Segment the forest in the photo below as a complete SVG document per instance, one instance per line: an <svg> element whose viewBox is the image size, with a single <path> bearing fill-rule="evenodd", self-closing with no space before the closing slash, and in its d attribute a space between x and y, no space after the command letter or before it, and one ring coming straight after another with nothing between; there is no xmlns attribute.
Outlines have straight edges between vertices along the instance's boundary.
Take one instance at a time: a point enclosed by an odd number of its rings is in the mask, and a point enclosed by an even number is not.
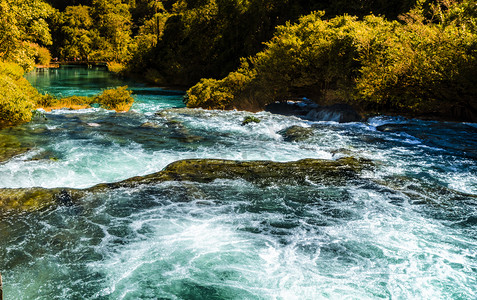
<svg viewBox="0 0 477 300"><path fill-rule="evenodd" d="M261 110L269 103L304 97L321 104L347 103L366 113L395 113L475 122L477 116L476 91L477 83L477 4L471 0L364 1L210 0L153 1L149 0L49 0L0 0L0 118L4 123L30 120L32 111L45 96L37 93L22 77L22 73L30 71L37 65L48 65L52 59L63 61L107 62L109 70L122 76L139 77L155 85L180 87L188 90L185 99L187 106L203 108Z"/></svg>

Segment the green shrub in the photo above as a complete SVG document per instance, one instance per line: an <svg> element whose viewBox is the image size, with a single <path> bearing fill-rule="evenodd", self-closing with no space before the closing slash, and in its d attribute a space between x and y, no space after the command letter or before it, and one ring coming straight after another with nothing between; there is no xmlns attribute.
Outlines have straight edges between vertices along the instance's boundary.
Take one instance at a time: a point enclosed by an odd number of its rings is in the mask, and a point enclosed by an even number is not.
<svg viewBox="0 0 477 300"><path fill-rule="evenodd" d="M421 112L442 110L454 105L469 106L474 101L477 94L477 35L464 27L452 25L444 26L437 24L427 24L421 20L408 19L406 24L401 26L378 47L374 47L371 54L363 53L361 58L362 64L360 75L356 80L356 100L361 101L379 107L399 111L408 111Z"/></svg>
<svg viewBox="0 0 477 300"><path fill-rule="evenodd" d="M198 107L206 108L229 109L236 108L237 104L236 98L239 97L240 93L245 92L249 85L254 80L255 73L249 69L247 62L243 60L242 62L242 66L237 72L231 72L228 76L221 80L209 79L203 79L197 84L188 90L185 99L187 106L191 108Z"/></svg>
<svg viewBox="0 0 477 300"><path fill-rule="evenodd" d="M45 94L40 97L36 103L36 108L43 108L55 106L58 101L58 99L53 96L49 94Z"/></svg>
<svg viewBox="0 0 477 300"><path fill-rule="evenodd" d="M126 90L128 86L118 87L119 88L105 90L100 94L92 97L82 96L72 96L59 99L47 94L48 95L41 95L37 100L35 108L41 108L49 111L53 109L69 108L70 109L81 109L90 107L92 104L97 103L102 107L106 109L112 109L118 111L128 111L133 103L134 100L131 96L131 91Z"/></svg>
<svg viewBox="0 0 477 300"><path fill-rule="evenodd" d="M90 105L94 103L95 102L95 98L94 97L80 96L69 96L71 97L63 98L60 100L62 103L66 103L72 105Z"/></svg>
<svg viewBox="0 0 477 300"><path fill-rule="evenodd" d="M121 74L126 71L126 65L118 62L112 61L113 62L108 62L107 65L108 71L109 71L116 74Z"/></svg>
<svg viewBox="0 0 477 300"><path fill-rule="evenodd" d="M50 64L52 58L50 52L47 48L39 46L38 47L36 50L37 52L35 58L35 62L40 65L47 66Z"/></svg>
<svg viewBox="0 0 477 300"><path fill-rule="evenodd" d="M23 73L23 69L14 63L6 63L0 61L0 126L30 121L32 114L31 110L33 109L35 103L40 96L36 90L32 87L26 79L22 77Z"/></svg>
<svg viewBox="0 0 477 300"><path fill-rule="evenodd" d="M134 101L133 97L131 97L132 91L127 90L128 86L124 86L112 89L105 90L99 95L94 98L95 102L100 104L103 107L107 109L113 109L117 111L128 111L132 105Z"/></svg>
<svg viewBox="0 0 477 300"><path fill-rule="evenodd" d="M440 22L434 23L425 19L423 10L420 6L400 18L403 22L393 21L371 15L359 20L355 17L340 16L327 20L322 19L323 13L318 12L302 17L298 23L279 26L273 38L267 43L265 49L249 59L250 65L244 65L237 71L220 80L204 79L188 91L186 99L188 107L229 109L243 106L247 101L263 108L266 104L298 97L306 97L322 104L333 102L347 102L371 110L419 113L425 113L437 111L444 112L449 108L459 106L477 110L477 31L477 8L466 1L460 2L454 1L440 2L441 6L432 8L440 18ZM254 107L248 103L245 107Z"/></svg>
<svg viewBox="0 0 477 300"><path fill-rule="evenodd" d="M47 111L54 109L59 109L63 108L76 109L88 108L95 101L95 97L77 96L72 96L64 98L59 99L51 95L47 94L46 95L42 95L39 99L36 104L36 108L41 108Z"/></svg>
<svg viewBox="0 0 477 300"><path fill-rule="evenodd" d="M9 62L4 62L0 61L0 75L7 76L13 79L13 80L17 80L21 78L24 74L24 71L22 67L15 63Z"/></svg>

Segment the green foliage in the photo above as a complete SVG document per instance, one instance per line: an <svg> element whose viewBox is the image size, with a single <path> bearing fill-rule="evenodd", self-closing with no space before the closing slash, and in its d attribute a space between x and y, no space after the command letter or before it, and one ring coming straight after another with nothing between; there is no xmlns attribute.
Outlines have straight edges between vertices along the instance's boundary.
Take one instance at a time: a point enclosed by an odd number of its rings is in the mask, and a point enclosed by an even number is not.
<svg viewBox="0 0 477 300"><path fill-rule="evenodd" d="M246 88L249 88L255 77L255 73L248 68L248 64L244 60L241 67L237 72L231 72L228 76L221 80L209 79L203 79L197 84L187 91L186 102L188 107L198 107L209 108L226 109L241 108L235 100L235 96L246 92Z"/></svg>
<svg viewBox="0 0 477 300"><path fill-rule="evenodd" d="M53 53L65 59L79 58L83 59L120 62L127 64L127 71L143 74L146 69L154 69L157 75L153 76L153 82L172 85L192 85L204 77L221 78L240 65L240 57L248 57L255 54L264 48L263 43L272 37L276 26L282 24L289 20L295 21L300 16L316 10L326 10L329 16L345 13L350 13L362 16L371 12L382 14L395 18L398 14L406 11L417 0L361 0L357 1L343 0L334 1L244 0L137 0L132 1L118 0L70 0L66 1L50 0L61 11L59 21L54 22L54 35L57 42ZM75 6L67 5L82 4Z"/></svg>
<svg viewBox="0 0 477 300"><path fill-rule="evenodd" d="M112 61L107 63L107 67L110 72L117 74L121 74L125 72L126 71L126 67L124 64Z"/></svg>
<svg viewBox="0 0 477 300"><path fill-rule="evenodd" d="M239 58L254 55L263 49L263 43L272 37L276 26L291 20L295 21L299 16L315 10L326 10L329 16L348 12L362 16L371 12L388 15L393 18L406 11L416 0L401 1L393 0L370 0L352 1L348 0L330 1L245 0L198 0L162 1L141 0L136 2L136 13L142 12L145 18L135 17L143 22L140 26L148 32L140 31L136 38L138 47L128 65L132 71L141 72L145 67L157 69L163 80L169 84L190 85L205 77L220 78L240 65ZM152 3L157 4L159 8L154 11ZM151 7L146 15L146 7Z"/></svg>
<svg viewBox="0 0 477 300"><path fill-rule="evenodd" d="M69 103L73 105L90 105L94 103L95 101L94 97L80 96L74 96L76 95L65 98L63 98L62 97L61 102L65 103Z"/></svg>
<svg viewBox="0 0 477 300"><path fill-rule="evenodd" d="M0 126L13 124L30 121L32 114L31 110L32 110L36 101L41 97L38 93L23 76L23 69L15 63L8 63L0 61Z"/></svg>
<svg viewBox="0 0 477 300"><path fill-rule="evenodd" d="M131 37L131 27L132 23L130 10L131 6L119 0L110 1L102 0L93 0L89 6L84 5L70 6L65 7L64 11L60 12L52 23L54 28L54 36L56 41L56 45L54 51L61 58L70 60L76 58L83 60L112 61L123 62L130 59L132 51L137 48Z"/></svg>
<svg viewBox="0 0 477 300"><path fill-rule="evenodd" d="M121 0L93 0L93 5L92 15L95 21L95 25L100 33L100 39L99 48L94 55L100 60L113 61L124 61L128 59L130 54L129 49L131 42L131 14L129 10L129 5L121 2Z"/></svg>
<svg viewBox="0 0 477 300"><path fill-rule="evenodd" d="M0 61L0 75L9 77L14 80L20 80L24 74L24 71L22 67L14 63L11 63Z"/></svg>
<svg viewBox="0 0 477 300"><path fill-rule="evenodd" d="M467 4L463 3L455 3L440 12L442 23L427 23L425 19L415 17L412 13L404 16L406 24L399 26L387 40L374 47L370 53L364 52L361 57L362 65L359 76L356 81L356 98L374 105L399 111L411 110L416 112L445 110L458 106L471 108L476 106L475 99L477 92L477 33L474 27L467 25L476 23L476 15L462 18L458 21L447 21L459 7ZM381 30L381 36L390 34Z"/></svg>
<svg viewBox="0 0 477 300"><path fill-rule="evenodd" d="M61 27L61 31L63 36L62 45L59 50L62 57L65 58L79 58L86 60L92 50L94 40L98 34L93 28L93 20L90 15L90 7L81 5L77 6L68 6L65 11L61 14L59 22Z"/></svg>
<svg viewBox="0 0 477 300"><path fill-rule="evenodd" d="M468 1L448 3L440 6L440 22L425 19L423 10L418 7L402 17L403 23L369 15L360 20L346 15L324 20L322 13L315 13L302 17L298 23L278 27L275 35L266 45L266 49L249 59L251 66L243 66L238 73L243 74L246 69L249 75L240 85L229 79L236 77L236 71L221 80L204 79L188 91L187 103L188 107L223 108L229 109L242 106L249 107L251 102L259 106L293 97L305 96L321 103L341 101L381 110L418 113L444 110L458 106L477 110L475 98L477 94L477 34L475 30L476 18L475 10L469 9Z"/></svg>
<svg viewBox="0 0 477 300"><path fill-rule="evenodd" d="M45 107L51 107L55 105L57 103L58 99L51 95L47 94L43 95L36 101L36 107L44 108Z"/></svg>
<svg viewBox="0 0 477 300"><path fill-rule="evenodd" d="M33 57L36 65L40 65L47 66L50 64L51 60L51 56L50 52L47 48L39 46L40 45L31 42L29 46L33 53Z"/></svg>
<svg viewBox="0 0 477 300"><path fill-rule="evenodd" d="M72 96L64 98L59 99L51 95L47 94L41 96L36 103L35 108L42 108L48 111L52 109L67 108L83 108L88 107L95 102L94 97L78 96Z"/></svg>
<svg viewBox="0 0 477 300"><path fill-rule="evenodd" d="M131 97L132 91L127 90L128 86L124 86L112 89L105 90L99 95L94 98L94 102L101 104L104 108L109 109L113 109L117 111L126 111L130 108L134 101L133 97Z"/></svg>
<svg viewBox="0 0 477 300"><path fill-rule="evenodd" d="M21 65L24 69L28 71L33 69L37 52L31 48L30 43L37 43L43 45L51 45L52 41L47 21L46 20L55 12L51 6L40 0L31 1L27 0L0 0L0 59L7 61L12 61ZM46 53L42 50L42 54Z"/></svg>
<svg viewBox="0 0 477 300"><path fill-rule="evenodd" d="M134 99L130 96L132 92L127 90L127 86L104 90L103 92L95 96L90 97L82 96L72 96L59 99L50 95L42 95L36 99L35 108L41 108L49 111L53 109L69 108L70 109L80 109L87 108L96 103L106 109L112 109L118 111L128 111L133 103Z"/></svg>

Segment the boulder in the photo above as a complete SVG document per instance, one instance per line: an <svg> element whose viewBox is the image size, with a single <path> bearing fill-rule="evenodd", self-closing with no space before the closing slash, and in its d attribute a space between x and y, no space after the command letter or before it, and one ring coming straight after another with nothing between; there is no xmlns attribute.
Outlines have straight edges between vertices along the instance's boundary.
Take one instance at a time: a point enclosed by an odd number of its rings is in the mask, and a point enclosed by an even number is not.
<svg viewBox="0 0 477 300"><path fill-rule="evenodd" d="M321 106L308 100L303 100L301 101L297 101L279 102L268 105L265 109L267 111L276 114L291 116L295 116L304 119L315 121L335 121L340 123L353 122L359 122L363 120L362 116L351 106L347 104L336 104L328 106Z"/></svg>
<svg viewBox="0 0 477 300"><path fill-rule="evenodd" d="M311 110L307 113L306 118L313 121L333 121L341 123L354 122L358 122L362 121L362 116L355 111L350 105L344 104L336 104L329 106L322 106L315 108Z"/></svg>
<svg viewBox="0 0 477 300"><path fill-rule="evenodd" d="M312 128L308 128L295 125L290 127L289 127L278 132L284 139L284 141L291 142L296 142L303 141L313 136L314 132Z"/></svg>
<svg viewBox="0 0 477 300"><path fill-rule="evenodd" d="M275 114L290 116L295 116L302 117L306 116L309 111L314 108L318 107L318 105L313 103L309 101L302 100L298 101L277 102L269 104L265 107L265 111Z"/></svg>
<svg viewBox="0 0 477 300"><path fill-rule="evenodd" d="M195 110L189 109L172 109L156 112L155 116L163 119L165 123L165 126L171 130L170 137L174 139L180 140L181 142L188 143L194 143L199 141L203 139L203 137L191 134L188 128L180 121L170 116L169 112L178 112L187 113ZM148 128L154 128L149 126Z"/></svg>
<svg viewBox="0 0 477 300"><path fill-rule="evenodd" d="M4 162L14 157L15 156L22 154L30 150L30 148L26 147L25 148L22 144L15 136L0 134L0 163Z"/></svg>
<svg viewBox="0 0 477 300"><path fill-rule="evenodd" d="M248 116L243 119L245 120L243 120L241 125L244 126L251 123L260 123L261 121L261 120L253 116Z"/></svg>
<svg viewBox="0 0 477 300"><path fill-rule="evenodd" d="M323 183L344 184L349 180L357 179L359 174L363 170L371 167L372 163L367 160L347 157L336 160L307 159L291 162L255 161L237 161L217 159L190 159L177 161L168 165L163 171L144 176L134 177L120 182L99 184L90 188L84 189L58 188L51 189L41 188L30 188L0 189L0 215L12 212L27 212L40 210L59 205L73 205L79 202L82 197L87 194L104 192L112 189L133 187L169 181L208 183L218 179L241 179L254 183L264 185L279 183L305 185L311 183Z"/></svg>
<svg viewBox="0 0 477 300"><path fill-rule="evenodd" d="M59 204L64 205L71 205L77 201L80 197L84 195L85 190L65 189L57 188L53 189L39 188L18 188L10 189L0 189L0 215L6 212L28 212L40 210Z"/></svg>
<svg viewBox="0 0 477 300"><path fill-rule="evenodd" d="M146 122L140 125L141 128L150 128L154 129L162 127L158 124L153 122Z"/></svg>
<svg viewBox="0 0 477 300"><path fill-rule="evenodd" d="M254 161L239 161L216 159L193 159L181 160L170 164L163 171L149 175L140 177L136 177L117 183L93 187L93 189L106 187L110 188L127 187L135 186L141 184L148 184L165 181L188 181L206 183L218 179L240 179L255 183L280 183L305 184L308 182L332 182L336 183L343 182L357 177L362 170L371 167L372 163L369 160L346 157L336 160L305 159L292 162Z"/></svg>

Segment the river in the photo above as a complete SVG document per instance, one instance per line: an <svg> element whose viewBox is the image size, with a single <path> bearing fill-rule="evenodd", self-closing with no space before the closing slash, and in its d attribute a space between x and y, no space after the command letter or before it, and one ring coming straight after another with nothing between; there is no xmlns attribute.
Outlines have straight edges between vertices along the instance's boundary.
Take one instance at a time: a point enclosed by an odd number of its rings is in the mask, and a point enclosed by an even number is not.
<svg viewBox="0 0 477 300"><path fill-rule="evenodd" d="M32 150L0 164L0 188L57 187L86 188L99 183L115 182L135 176L158 172L174 161L189 158L215 158L239 160L269 160L284 162L308 158L332 160L347 156L372 160L375 167L360 174L359 178L339 183L330 180L319 183L260 185L241 180L216 180L210 183L168 182L85 195L79 205L63 205L24 214L0 214L0 266L6 299L477 299L477 124L411 120L398 117L376 117L362 123L312 122L295 117L275 115L265 112L254 114L261 122L241 126L242 120L251 114L246 112L193 110L183 108L182 92L165 90L115 78L101 68L63 67L59 69L26 74L27 79L41 91L60 96L96 94L104 88L127 84L134 93L135 103L129 113L117 113L98 108L75 111L59 110L36 117L33 122L0 132L15 136ZM293 125L311 129L311 134L301 141L287 141L279 132Z"/></svg>

